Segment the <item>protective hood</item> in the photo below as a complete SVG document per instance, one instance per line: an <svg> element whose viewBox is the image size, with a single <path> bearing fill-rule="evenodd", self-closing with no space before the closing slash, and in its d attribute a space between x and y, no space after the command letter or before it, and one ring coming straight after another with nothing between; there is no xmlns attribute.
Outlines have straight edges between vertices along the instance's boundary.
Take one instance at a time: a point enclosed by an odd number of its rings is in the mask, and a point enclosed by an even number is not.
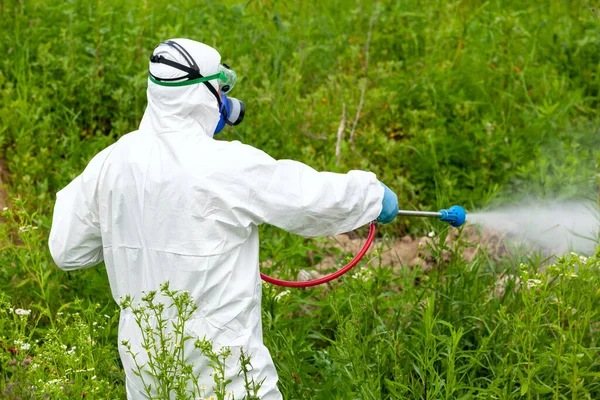
<svg viewBox="0 0 600 400"><path fill-rule="evenodd" d="M167 132L180 131L202 134L212 137L220 117L218 101L204 83L182 86L170 87L157 85L148 79L147 97L148 104L140 125L140 130L153 132L157 134ZM185 48L197 64L203 77L218 73L221 57L217 50L209 46L199 42L187 39L170 39ZM150 62L149 70L152 75L162 78L175 78L185 76L185 72L164 64ZM153 55L160 56L184 65L188 65L188 61L174 48L165 44L161 44L154 50ZM209 81L208 84L218 89L217 81Z"/></svg>

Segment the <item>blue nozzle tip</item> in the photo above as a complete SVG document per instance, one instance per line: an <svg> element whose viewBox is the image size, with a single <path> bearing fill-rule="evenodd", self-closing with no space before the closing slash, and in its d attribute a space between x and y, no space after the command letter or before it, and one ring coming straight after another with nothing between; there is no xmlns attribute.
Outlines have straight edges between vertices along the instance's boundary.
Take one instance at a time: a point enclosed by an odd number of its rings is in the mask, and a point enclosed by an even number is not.
<svg viewBox="0 0 600 400"><path fill-rule="evenodd" d="M455 205L446 210L442 210L438 211L442 214L441 220L447 222L454 227L459 227L463 225L466 220L466 212L461 206Z"/></svg>

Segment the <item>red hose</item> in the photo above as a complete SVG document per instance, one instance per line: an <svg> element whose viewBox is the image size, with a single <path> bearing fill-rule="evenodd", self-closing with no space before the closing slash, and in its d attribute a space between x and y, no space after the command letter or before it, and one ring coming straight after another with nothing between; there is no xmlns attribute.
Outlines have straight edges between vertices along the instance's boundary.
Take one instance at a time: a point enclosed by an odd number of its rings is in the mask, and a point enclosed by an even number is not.
<svg viewBox="0 0 600 400"><path fill-rule="evenodd" d="M263 280L269 283L280 286L301 288L310 287L326 283L343 275L355 266L364 256L368 250L374 239L376 230L375 223L371 223L368 237L365 244L358 254L345 266L332 274L317 279L306 281L289 281L277 279L266 275L261 272L260 275Z"/></svg>

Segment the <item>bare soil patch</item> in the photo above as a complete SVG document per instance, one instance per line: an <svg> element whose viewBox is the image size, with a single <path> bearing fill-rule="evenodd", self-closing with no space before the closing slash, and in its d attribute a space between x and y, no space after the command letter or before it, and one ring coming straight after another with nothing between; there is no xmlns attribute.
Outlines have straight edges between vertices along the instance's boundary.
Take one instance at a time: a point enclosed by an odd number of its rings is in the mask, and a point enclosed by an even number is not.
<svg viewBox="0 0 600 400"><path fill-rule="evenodd" d="M417 237L405 236L390 242L381 240L374 242L365 258L375 265L397 269L404 268L420 268L427 272L436 265L436 261L431 251L436 238L427 236ZM445 240L445 246L451 249L460 244L462 249L461 256L465 261L471 261L479 254L485 254L492 259L497 260L509 254L509 249L506 242L507 238L503 234L474 226L465 226L460 235L458 230L451 230ZM302 271L299 275L299 280L306 280L316 278L324 275L322 271L339 268L340 257L339 250L353 254L357 254L362 248L365 242L365 238L357 238L353 235L343 234L334 236L323 242L319 246L326 255L320 262L315 264L315 271ZM449 260L451 256L450 251L443 249L442 254L445 261Z"/></svg>

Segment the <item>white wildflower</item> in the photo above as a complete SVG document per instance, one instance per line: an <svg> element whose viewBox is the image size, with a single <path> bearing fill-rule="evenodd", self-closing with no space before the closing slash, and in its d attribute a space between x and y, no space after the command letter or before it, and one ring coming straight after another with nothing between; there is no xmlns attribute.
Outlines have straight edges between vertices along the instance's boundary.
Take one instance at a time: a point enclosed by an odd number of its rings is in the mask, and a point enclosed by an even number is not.
<svg viewBox="0 0 600 400"><path fill-rule="evenodd" d="M31 312L32 311L28 309L26 310L19 308L14 311L17 315L29 315Z"/></svg>
<svg viewBox="0 0 600 400"><path fill-rule="evenodd" d="M288 290L285 290L279 293L275 296L275 300L279 301L291 294L292 293Z"/></svg>
<svg viewBox="0 0 600 400"><path fill-rule="evenodd" d="M527 282L527 287L530 288L536 287L541 285L542 283L542 281L538 279L529 279Z"/></svg>
<svg viewBox="0 0 600 400"><path fill-rule="evenodd" d="M432 231L428 233L428 237L431 238L433 238L435 236L435 232L433 231Z"/></svg>
<svg viewBox="0 0 600 400"><path fill-rule="evenodd" d="M357 279L364 281L368 281L372 276L373 275L371 270L365 268L361 268L351 276L352 278Z"/></svg>
<svg viewBox="0 0 600 400"><path fill-rule="evenodd" d="M519 264L519 269L521 273L525 273L529 272L529 265L522 263Z"/></svg>
<svg viewBox="0 0 600 400"><path fill-rule="evenodd" d="M86 372L90 372L94 371L95 368L93 366L92 368L76 370L73 372L77 373Z"/></svg>

